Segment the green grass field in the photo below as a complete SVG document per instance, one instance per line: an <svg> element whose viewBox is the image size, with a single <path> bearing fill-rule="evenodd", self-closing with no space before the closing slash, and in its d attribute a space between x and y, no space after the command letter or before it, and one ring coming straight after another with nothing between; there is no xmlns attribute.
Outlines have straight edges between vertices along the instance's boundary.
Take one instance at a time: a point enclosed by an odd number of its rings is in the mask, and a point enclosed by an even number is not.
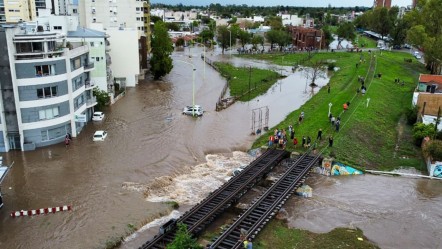
<svg viewBox="0 0 442 249"><path fill-rule="evenodd" d="M242 96L238 99L241 101L248 101L254 98L267 92L270 87L279 79L280 75L274 71L255 68L235 67L229 63L215 62L215 66L219 69L220 73L229 80L230 94L232 96Z"/></svg>
<svg viewBox="0 0 442 249"><path fill-rule="evenodd" d="M337 52L335 53L319 53L314 55L312 60L336 60L336 66L340 68L330 79L330 93L327 92L327 87L322 88L316 95L305 103L301 108L290 113L287 118L257 139L253 146L255 148L267 144L268 138L275 128L287 129L290 124L294 125L296 138L301 141L302 136L310 136L314 142L320 127L324 131L322 141L318 141L318 149L325 155L330 155L342 162L361 168L373 168L385 170L389 170L404 166L412 166L423 170L424 165L421 155L420 148L414 146L410 133L412 129L401 122L405 112L411 105L412 94L417 82L419 73L425 72L424 66L415 60L411 63L404 62L404 58L412 58L410 54L400 52L364 53ZM257 59L269 60L276 64L282 63L281 56L284 56L283 64L295 64L307 56L303 54L264 54L260 55L243 55ZM329 103L332 103L331 114L341 117L341 125L339 133L331 125L328 118ZM368 89L365 96L357 95L357 90L362 85L358 81L358 76L366 77L365 84ZM287 150L303 151L305 149L299 146L295 149L290 140L288 143ZM301 125L297 121L302 110L305 112L305 118ZM334 143L332 148L328 148L328 136L334 136ZM343 104L348 101L350 102L349 111L343 112ZM404 87L394 82L395 77L405 82ZM356 64L360 61L362 55L365 62L356 68ZM373 78L378 73L382 74L382 78ZM372 67L370 72L370 63Z"/></svg>
<svg viewBox="0 0 442 249"><path fill-rule="evenodd" d="M283 221L277 220L270 221L253 242L254 249L294 249L292 248L301 249L333 249L338 248L361 249L378 248L377 246L368 241L360 229L339 228L335 229L328 233L318 234L303 230L297 229L291 229L287 228Z"/></svg>

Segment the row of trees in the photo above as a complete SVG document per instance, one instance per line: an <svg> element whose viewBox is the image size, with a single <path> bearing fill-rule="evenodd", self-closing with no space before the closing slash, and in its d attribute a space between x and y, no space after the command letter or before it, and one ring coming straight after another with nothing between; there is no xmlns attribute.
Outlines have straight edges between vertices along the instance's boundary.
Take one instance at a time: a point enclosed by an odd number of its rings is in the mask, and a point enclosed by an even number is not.
<svg viewBox="0 0 442 249"><path fill-rule="evenodd" d="M416 7L407 13L402 17L398 16L399 10L396 6L389 9L383 8L377 8L366 12L355 20L355 26L372 30L384 36L389 36L392 40L392 45L401 45L407 42L414 46L422 49L425 53L425 59L427 67L433 74L441 72L442 48L442 1L438 0L419 0Z"/></svg>

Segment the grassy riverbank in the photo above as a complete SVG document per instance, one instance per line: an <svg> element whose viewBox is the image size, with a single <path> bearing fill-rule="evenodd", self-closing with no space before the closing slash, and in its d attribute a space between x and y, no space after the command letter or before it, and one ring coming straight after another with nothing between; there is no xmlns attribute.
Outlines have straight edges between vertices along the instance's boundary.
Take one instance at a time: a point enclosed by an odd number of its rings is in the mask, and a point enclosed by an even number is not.
<svg viewBox="0 0 442 249"><path fill-rule="evenodd" d="M411 138L411 127L407 126L402 122L405 112L411 105L412 93L417 83L418 75L425 72L424 66L413 59L412 63L404 62L404 58L412 58L410 54L398 52L368 53L369 52L359 53L337 52L335 53L319 53L314 55L312 60L335 60L336 66L340 68L330 79L330 94L325 87L299 109L289 114L286 119L256 140L253 147L259 147L267 144L268 138L275 128L286 129L290 124L294 125L296 136L300 142L303 136L310 136L314 142L320 128L324 130L322 141L318 141L318 149L326 155L334 156L337 160L364 168L373 168L385 170L390 170L403 166L412 166L422 170L424 167L419 148L415 147ZM247 57L271 61L276 64L294 64L305 58L305 54L264 54L260 55L243 55ZM341 125L339 133L330 124L328 117L329 103L333 104L330 113L341 118ZM364 77L367 93L363 96L355 91L362 85L358 80L358 76ZM304 151L299 145L295 149L290 140L286 149L293 151ZM305 120L299 125L297 121L301 111L305 112ZM328 147L328 136L334 136L333 148ZM349 111L343 112L343 103L350 101ZM394 82L394 78L398 78L406 84L402 85ZM362 56L365 62L356 67ZM381 78L375 77L378 73L382 74ZM280 56L284 56L283 63Z"/></svg>
<svg viewBox="0 0 442 249"><path fill-rule="evenodd" d="M255 249L266 249L271 248L286 249L290 248L309 249L342 248L360 249L379 248L372 243L365 237L360 229L338 228L333 230L328 233L320 234L298 229L291 229L287 228L283 221L277 220L270 221L253 242Z"/></svg>
<svg viewBox="0 0 442 249"><path fill-rule="evenodd" d="M229 82L230 95L239 97L239 101L248 101L254 98L267 92L270 87L277 81L280 76L278 73L271 70L267 70L255 68L241 67L235 67L229 63L215 62L215 65L223 76L226 77Z"/></svg>

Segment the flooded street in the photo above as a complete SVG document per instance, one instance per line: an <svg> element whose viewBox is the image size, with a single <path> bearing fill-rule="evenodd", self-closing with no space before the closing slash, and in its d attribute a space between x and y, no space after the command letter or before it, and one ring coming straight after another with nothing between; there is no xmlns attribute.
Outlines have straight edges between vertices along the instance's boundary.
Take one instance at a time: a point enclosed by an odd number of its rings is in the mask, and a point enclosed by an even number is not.
<svg viewBox="0 0 442 249"><path fill-rule="evenodd" d="M33 248L36 244L40 248L96 248L104 245L110 238L124 234L129 223L138 224L150 217L156 217L167 208L165 204L146 201L140 186L152 186L153 181L160 177L178 175L190 167L204 163L208 154L230 153L234 151L247 151L255 137L249 135L251 131L251 110L268 104L270 111L269 126L275 125L292 110L298 108L305 100L303 92L305 81L295 82L291 77L281 80L281 84L257 100L249 103L238 103L221 112L215 112L215 105L225 81L209 66L205 67L199 51L195 50L195 55L190 60L187 51L173 54L174 70L162 81L154 82L146 80L133 89L128 89L126 96L105 112L106 116L104 122L89 123L79 136L73 139L71 146L67 148L62 144L39 149L25 153L18 151L3 154L5 163L15 162L13 169L3 183L2 189L4 196L5 206L0 212L0 248ZM72 204L73 211L40 216L12 218L8 215L14 211L53 207ZM195 64L195 103L203 106L206 111L202 118L193 118L181 114L183 106L192 104L192 66L179 60ZM99 129L107 130L109 134L105 142L92 142L92 134ZM281 88L285 96L282 103L277 87Z"/></svg>
<svg viewBox="0 0 442 249"><path fill-rule="evenodd" d="M226 81L214 70L200 59L201 50L194 48L182 52L173 53L174 69L163 81L143 81L136 88L128 89L125 97L107 110L105 121L88 124L68 149L62 144L24 153L18 151L2 154L6 163L15 162L13 169L3 183L5 207L0 211L0 248L102 248L110 238L123 235L130 224L136 224L162 216L168 205L156 201L174 200L183 204L183 210L197 202L227 179L234 168L247 164L253 159L245 153L235 152L248 150L256 137L249 135L251 131L251 109L269 106L269 127L276 125L290 112L300 107L310 96L310 92L304 93L307 79L299 72L292 74L290 67L279 67L287 77L282 79L264 95L247 103L236 103L222 112L215 112L215 104ZM377 176L338 178L312 177L315 198L311 199L293 199L290 203L296 203L296 208L291 211L292 216L290 225L324 233L336 226L357 226L363 229L367 236L384 248L406 248L401 245L417 245L413 248L440 248L440 225L442 217L437 211L441 209L442 182ZM73 211L40 216L12 218L8 215L14 211L58 206L72 205ZM195 104L201 105L206 112L202 118L193 118L181 114L183 107L192 104L192 67L189 62L195 65ZM129 248L139 247L153 233L146 230L135 235L122 247ZM92 134L99 129L107 130L109 134L105 142L92 142ZM235 65L245 66L251 63L232 57ZM252 62L258 67L276 67L262 62ZM326 85L326 79L316 83L321 86ZM172 215L179 216L179 212L174 211ZM159 220L152 226L163 223Z"/></svg>

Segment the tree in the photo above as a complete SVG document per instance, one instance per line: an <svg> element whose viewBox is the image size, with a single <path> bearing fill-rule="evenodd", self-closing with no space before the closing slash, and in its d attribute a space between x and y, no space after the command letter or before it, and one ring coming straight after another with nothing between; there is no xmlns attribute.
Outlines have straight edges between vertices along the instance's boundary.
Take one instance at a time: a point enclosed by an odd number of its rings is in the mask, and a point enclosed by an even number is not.
<svg viewBox="0 0 442 249"><path fill-rule="evenodd" d="M395 20L394 27L391 29L390 34L390 35L392 39L392 45L396 45L399 46L405 43L405 40L407 36L407 30L409 29L409 25L406 19L401 18Z"/></svg>
<svg viewBox="0 0 442 249"><path fill-rule="evenodd" d="M265 32L265 36L267 40L270 44L271 45L270 49L273 49L274 44L277 43L279 38L277 37L281 34L279 34L279 30L275 30L273 29L271 30L266 33Z"/></svg>
<svg viewBox="0 0 442 249"><path fill-rule="evenodd" d="M356 36L355 33L355 28L353 24L348 22L345 22L339 26L337 30L337 34L339 38L344 38L348 40L354 40Z"/></svg>
<svg viewBox="0 0 442 249"><path fill-rule="evenodd" d="M429 137L433 137L435 134L435 128L434 124L431 124L427 125L423 123L416 123L413 127L413 131L412 129L414 140L415 138L416 145L421 145L422 141L422 139L428 136Z"/></svg>
<svg viewBox="0 0 442 249"><path fill-rule="evenodd" d="M155 23L159 21L161 22L162 20L162 18L157 16L151 16L151 22Z"/></svg>
<svg viewBox="0 0 442 249"><path fill-rule="evenodd" d="M180 37L176 40L175 45L176 47L180 47L184 46L185 42L184 38Z"/></svg>
<svg viewBox="0 0 442 249"><path fill-rule="evenodd" d="M218 42L222 49L222 54L224 54L225 49L229 47L230 45L231 40L230 37L231 34L230 34L229 30L226 25L221 25L217 27L217 42Z"/></svg>
<svg viewBox="0 0 442 249"><path fill-rule="evenodd" d="M199 35L200 38L202 42L207 41L211 41L213 39L214 33L210 30L206 29L202 31L201 31Z"/></svg>
<svg viewBox="0 0 442 249"><path fill-rule="evenodd" d="M167 245L167 249L202 249L202 247L198 244L197 244L196 240L192 238L191 234L187 231L187 227L186 225L182 223L177 223L178 230L172 243L171 243Z"/></svg>
<svg viewBox="0 0 442 249"><path fill-rule="evenodd" d="M266 25L270 26L272 30L279 30L283 29L282 18L279 16L271 16L267 18L265 22L266 24Z"/></svg>
<svg viewBox="0 0 442 249"><path fill-rule="evenodd" d="M167 22L169 23L165 23L168 30L176 31L180 31L180 26L176 23L171 23Z"/></svg>
<svg viewBox="0 0 442 249"><path fill-rule="evenodd" d="M171 39L169 37L166 26L162 21L155 23L152 37L151 41L152 47L152 56L150 62L150 66L151 66L150 70L155 80L156 80L167 74L173 69L172 60L170 56L173 51L173 47Z"/></svg>
<svg viewBox="0 0 442 249"><path fill-rule="evenodd" d="M440 73L442 60L442 55L441 51L442 45L442 19L439 17L442 16L442 0L428 0L426 1L418 1L418 7L406 15L406 18L411 22L413 26L407 33L407 40L415 46L421 47L425 52L424 58L428 69L431 70L432 74Z"/></svg>
<svg viewBox="0 0 442 249"><path fill-rule="evenodd" d="M322 78L326 78L326 73L324 69L324 65L325 65L324 61L320 60L315 60L317 61L310 61L305 69L304 73L307 78L311 80L309 86L314 87L316 87L317 86L316 81L317 79Z"/></svg>
<svg viewBox="0 0 442 249"><path fill-rule="evenodd" d="M243 49L244 49L245 45L249 43L250 43L251 39L251 36L247 31L239 30L238 37Z"/></svg>
<svg viewBox="0 0 442 249"><path fill-rule="evenodd" d="M100 110L99 111L103 110L104 106L105 106L109 103L110 99L109 95L106 91L102 90L101 91L98 87L94 87L96 88L93 88L93 96L95 96L97 100L97 103L96 110Z"/></svg>
<svg viewBox="0 0 442 249"><path fill-rule="evenodd" d="M256 49L257 49L257 45L260 44L264 50L264 37L263 37L259 35L255 35L254 37L253 35L252 41L251 41L253 45L253 48Z"/></svg>
<svg viewBox="0 0 442 249"><path fill-rule="evenodd" d="M328 48L331 42L333 42L334 39L333 38L332 33L329 26L324 26L322 29L323 32L323 36L325 40L326 47Z"/></svg>

